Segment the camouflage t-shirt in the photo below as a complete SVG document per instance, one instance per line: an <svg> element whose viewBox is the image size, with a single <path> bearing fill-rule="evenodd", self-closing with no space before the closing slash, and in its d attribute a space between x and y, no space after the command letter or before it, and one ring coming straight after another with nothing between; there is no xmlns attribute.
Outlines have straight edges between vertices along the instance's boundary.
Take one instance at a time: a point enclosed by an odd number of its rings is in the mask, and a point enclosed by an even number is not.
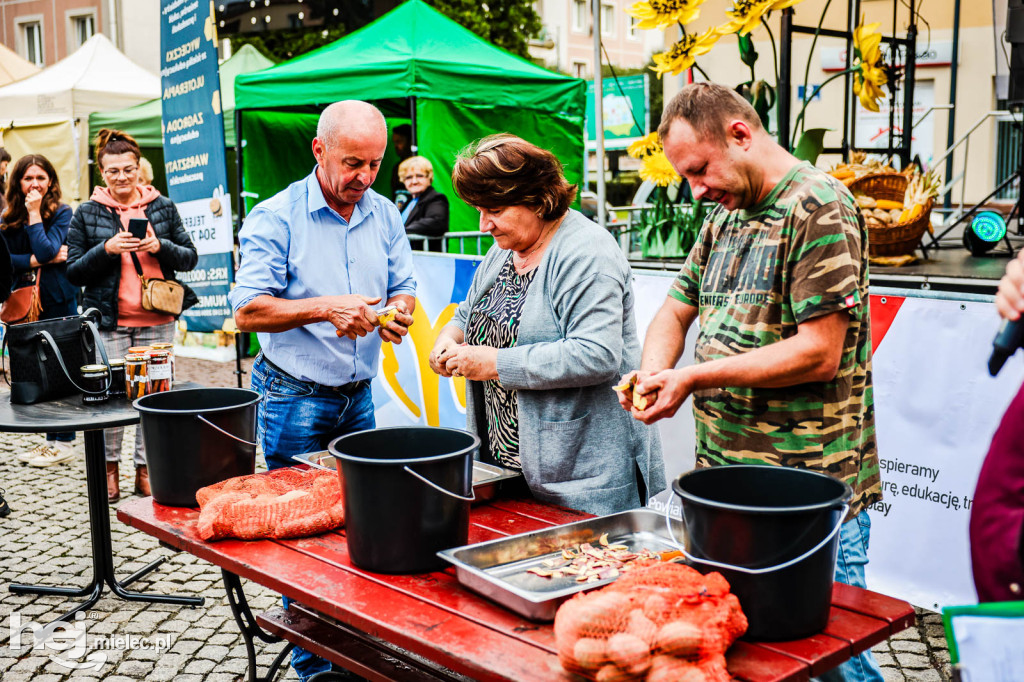
<svg viewBox="0 0 1024 682"><path fill-rule="evenodd" d="M695 349L696 363L739 354L795 336L798 323L845 309L850 317L838 374L833 381L807 383L781 388L721 388L695 391L692 401L697 428L697 466L728 464L771 464L825 472L849 483L855 492L849 519L882 496L876 447L872 385L866 230L852 197L842 184L809 164L803 162L790 171L762 202L750 209L730 212L718 207L708 216L697 242L670 290L670 296L698 308L700 326Z"/></svg>

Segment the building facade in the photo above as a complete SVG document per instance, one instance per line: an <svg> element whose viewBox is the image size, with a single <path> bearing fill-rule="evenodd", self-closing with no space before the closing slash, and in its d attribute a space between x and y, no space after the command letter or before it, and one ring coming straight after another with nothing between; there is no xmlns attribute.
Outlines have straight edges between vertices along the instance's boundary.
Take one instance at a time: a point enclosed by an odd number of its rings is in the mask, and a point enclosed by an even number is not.
<svg viewBox="0 0 1024 682"><path fill-rule="evenodd" d="M542 34L531 42L530 55L549 68L590 80L594 75L593 0L536 0L535 6L543 24ZM652 53L660 51L664 43L663 33L656 31L641 31L636 28L637 21L624 12L636 0L601 0L600 21L601 43L608 56L602 58L603 62L619 68L639 68L647 64Z"/></svg>
<svg viewBox="0 0 1024 682"><path fill-rule="evenodd" d="M159 19L160 0L0 0L0 41L33 64L42 67L50 66L71 54L96 33L103 32L131 59L154 73L159 70L159 50L153 48L160 42Z"/></svg>

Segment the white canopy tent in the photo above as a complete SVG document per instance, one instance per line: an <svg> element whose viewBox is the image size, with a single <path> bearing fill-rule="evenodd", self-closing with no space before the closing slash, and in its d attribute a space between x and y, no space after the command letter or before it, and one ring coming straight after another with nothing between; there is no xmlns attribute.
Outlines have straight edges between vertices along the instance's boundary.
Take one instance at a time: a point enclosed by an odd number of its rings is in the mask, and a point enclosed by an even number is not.
<svg viewBox="0 0 1024 682"><path fill-rule="evenodd" d="M0 132L3 143L15 158L24 153L40 153L46 155L57 167L65 200L76 203L87 198L88 184L88 114L123 108L161 96L160 78L131 61L102 34L96 34L71 55L36 74L0 88Z"/></svg>
<svg viewBox="0 0 1024 682"><path fill-rule="evenodd" d="M0 44L0 86L25 78L38 73L40 69L14 52L4 45Z"/></svg>

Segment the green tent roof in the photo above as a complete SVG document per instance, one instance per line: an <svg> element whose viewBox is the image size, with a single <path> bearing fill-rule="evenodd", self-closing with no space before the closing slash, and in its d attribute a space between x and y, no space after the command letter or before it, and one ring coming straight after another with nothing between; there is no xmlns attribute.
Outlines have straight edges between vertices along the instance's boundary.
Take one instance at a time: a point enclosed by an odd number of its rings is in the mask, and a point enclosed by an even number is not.
<svg viewBox="0 0 1024 682"><path fill-rule="evenodd" d="M548 71L490 44L420 0L410 0L359 30L317 50L261 72L238 77L234 88L239 110L327 104L339 99L339 92L346 98L370 100L411 97L526 108L542 111L576 113L584 102L579 90L585 86L582 80Z"/></svg>
<svg viewBox="0 0 1024 682"><path fill-rule="evenodd" d="M162 107L160 99L155 99L125 109L91 114L89 118L90 138L92 140L100 128L115 128L126 132L134 137L141 147L162 147L161 126ZM245 45L220 65L221 97L222 109L224 113L225 145L229 147L235 147L234 108L234 81L238 75L261 70L271 66L275 63L250 45Z"/></svg>

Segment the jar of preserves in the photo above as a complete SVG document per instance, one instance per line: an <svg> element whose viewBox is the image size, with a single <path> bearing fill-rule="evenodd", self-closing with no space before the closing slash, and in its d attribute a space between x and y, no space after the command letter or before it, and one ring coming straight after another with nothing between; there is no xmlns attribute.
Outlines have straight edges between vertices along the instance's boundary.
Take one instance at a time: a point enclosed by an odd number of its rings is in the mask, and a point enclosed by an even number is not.
<svg viewBox="0 0 1024 682"><path fill-rule="evenodd" d="M83 392L83 404L96 404L106 402L109 397L108 391L109 387L110 375L107 365L101 364L88 364L80 367Z"/></svg>
<svg viewBox="0 0 1024 682"><path fill-rule="evenodd" d="M113 399L122 399L126 398L126 389L125 360L121 358L114 358L109 360L110 374L110 385L109 396Z"/></svg>
<svg viewBox="0 0 1024 682"><path fill-rule="evenodd" d="M171 362L170 355L167 351L159 350L152 350L147 353L148 363L148 393L156 393L170 390L171 386Z"/></svg>
<svg viewBox="0 0 1024 682"><path fill-rule="evenodd" d="M170 360L171 372L170 382L169 386L172 388L175 380L175 360L174 347L173 343L167 342L152 343L151 346L152 350L166 351L169 355Z"/></svg>
<svg viewBox="0 0 1024 682"><path fill-rule="evenodd" d="M133 401L138 398L148 394L148 374L147 359L146 355L140 354L130 354L125 356L125 375L126 397L129 401Z"/></svg>

